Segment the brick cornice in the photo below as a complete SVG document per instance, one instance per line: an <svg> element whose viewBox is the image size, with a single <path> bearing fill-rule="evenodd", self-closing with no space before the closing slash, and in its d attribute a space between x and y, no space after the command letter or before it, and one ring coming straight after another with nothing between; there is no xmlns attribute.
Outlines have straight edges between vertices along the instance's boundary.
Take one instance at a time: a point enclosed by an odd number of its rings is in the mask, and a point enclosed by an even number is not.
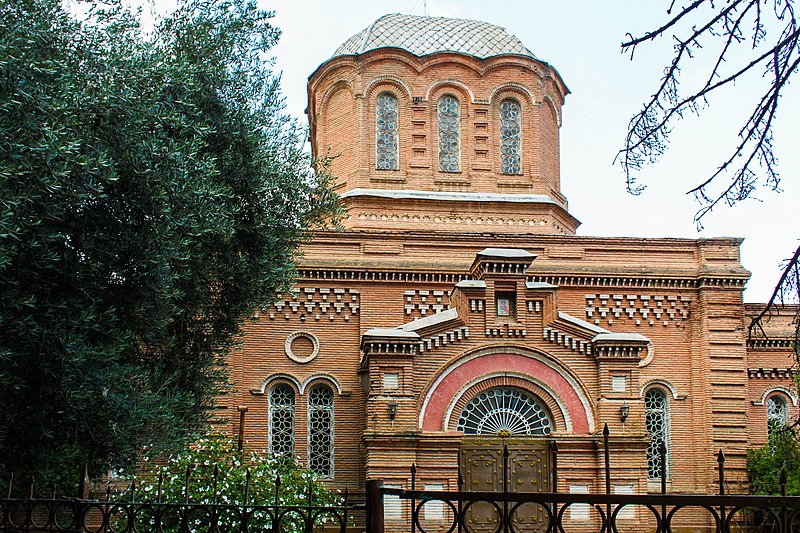
<svg viewBox="0 0 800 533"><path fill-rule="evenodd" d="M790 368L748 368L748 377L752 379L778 379L782 380L791 379L797 374L797 370Z"/></svg>
<svg viewBox="0 0 800 533"><path fill-rule="evenodd" d="M789 337L781 338L773 338L748 339L747 344L748 348L760 350L776 350L783 351L792 349L794 341L794 339Z"/></svg>
<svg viewBox="0 0 800 533"><path fill-rule="evenodd" d="M638 288L680 289L718 288L729 289L742 289L747 281L747 277L664 277L656 275L650 276L610 276L585 274L577 275L536 275L528 277L527 281L548 283L559 286ZM454 283L471 278L466 272L394 269L354 269L330 267L302 267L297 270L298 278L304 280L319 280L413 282Z"/></svg>

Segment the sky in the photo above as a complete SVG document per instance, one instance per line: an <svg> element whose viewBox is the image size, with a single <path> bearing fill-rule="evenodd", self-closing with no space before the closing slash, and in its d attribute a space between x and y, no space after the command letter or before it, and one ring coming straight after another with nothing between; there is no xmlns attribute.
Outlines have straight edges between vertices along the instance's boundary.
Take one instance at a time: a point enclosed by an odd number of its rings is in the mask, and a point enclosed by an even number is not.
<svg viewBox="0 0 800 533"><path fill-rule="evenodd" d="M699 118L691 116L674 125L669 150L659 163L642 171L636 178L647 189L639 196L628 194L622 169L612 161L624 142L628 121L655 90L671 54L671 41L665 38L637 50L634 60L620 52L620 44L628 33L639 35L665 22L668 0L565 0L561 2L531 0L260 0L261 7L275 11L274 24L284 32L278 45L273 49L276 70L281 72L288 113L305 120L307 77L347 39L387 12L483 20L506 28L540 59L555 67L571 91L562 110L561 147L561 184L572 214L582 222L578 235L707 238L719 236L743 237L742 264L753 273L745 292L746 302L767 302L781 271L781 261L792 255L800 237L800 142L800 98L797 81L788 87L780 106L774 141L782 179L780 195L762 186L751 199L731 209L721 205L703 219L704 228L700 232L692 219L700 206L687 191L710 175L737 144L736 135L758 90L747 81L711 100Z"/></svg>

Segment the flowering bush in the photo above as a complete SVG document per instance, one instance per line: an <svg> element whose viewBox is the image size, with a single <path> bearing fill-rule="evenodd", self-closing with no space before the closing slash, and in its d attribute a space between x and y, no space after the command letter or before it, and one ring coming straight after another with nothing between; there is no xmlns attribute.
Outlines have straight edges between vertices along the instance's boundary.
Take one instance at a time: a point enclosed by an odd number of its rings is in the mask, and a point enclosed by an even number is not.
<svg viewBox="0 0 800 533"><path fill-rule="evenodd" d="M138 530L158 530L157 520L165 532L213 531L215 521L220 531L240 531L243 522L247 522L250 531L270 530L277 506L283 532L303 531L305 509L299 509L309 504L309 492L313 507L333 506L340 502L335 492L323 486L311 471L286 458L276 458L263 451L242 452L237 450L236 443L225 436L213 435L201 439L185 450L164 460L145 458L138 472L131 480L135 482L125 497L139 503L161 503L165 505L140 508L135 518L119 515L118 521L136 520ZM326 518L324 511L316 521L320 525ZM118 527L125 528L128 524L118 523Z"/></svg>

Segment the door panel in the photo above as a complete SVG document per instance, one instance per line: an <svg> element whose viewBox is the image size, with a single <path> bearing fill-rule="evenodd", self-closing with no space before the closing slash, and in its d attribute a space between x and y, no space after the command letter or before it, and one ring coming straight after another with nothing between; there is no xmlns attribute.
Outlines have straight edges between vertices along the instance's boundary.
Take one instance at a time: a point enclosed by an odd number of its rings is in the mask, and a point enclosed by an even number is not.
<svg viewBox="0 0 800 533"><path fill-rule="evenodd" d="M550 492L552 475L549 447L542 439L503 438L464 438L460 450L460 466L464 483L464 490L475 492L503 492L503 444L508 447L508 470L506 474L508 492ZM487 502L478 502L470 507L466 514L468 526L476 533L492 532L498 529L500 514L494 506ZM515 526L524 531L545 531L547 523L547 514L541 506L533 504L524 504L516 510L512 519Z"/></svg>

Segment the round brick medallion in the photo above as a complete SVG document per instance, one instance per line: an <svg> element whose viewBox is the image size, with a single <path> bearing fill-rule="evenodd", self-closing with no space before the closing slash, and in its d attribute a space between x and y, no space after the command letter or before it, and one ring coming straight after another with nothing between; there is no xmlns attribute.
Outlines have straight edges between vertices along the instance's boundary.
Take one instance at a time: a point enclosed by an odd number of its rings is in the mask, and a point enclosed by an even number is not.
<svg viewBox="0 0 800 533"><path fill-rule="evenodd" d="M307 363L315 359L318 355L320 346L317 337L310 333L301 331L290 334L285 341L285 351L287 356L292 360L298 363Z"/></svg>

